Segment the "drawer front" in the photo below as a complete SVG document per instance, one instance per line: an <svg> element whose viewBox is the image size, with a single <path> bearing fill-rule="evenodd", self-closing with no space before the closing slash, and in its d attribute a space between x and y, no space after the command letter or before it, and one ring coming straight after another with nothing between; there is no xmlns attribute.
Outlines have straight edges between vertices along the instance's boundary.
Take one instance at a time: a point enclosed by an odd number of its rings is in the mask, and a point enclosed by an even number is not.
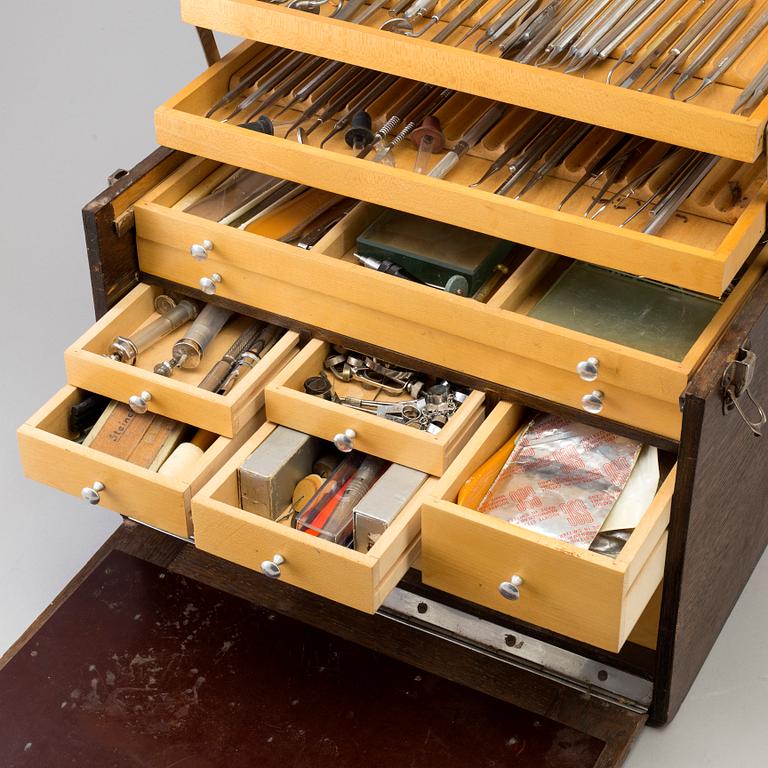
<svg viewBox="0 0 768 768"><path fill-rule="evenodd" d="M153 299L162 292L158 288L142 284L137 287L65 351L65 359L68 381L71 385L127 403L131 397L148 392L152 398L146 402L148 410L229 437L233 436L263 408L263 389L270 377L294 354L298 341L298 335L288 330L257 365L244 376L227 395L219 395L201 389L197 386L212 365L221 358L250 321L240 317L228 324L210 344L199 367L193 370L177 369L172 378L156 375L152 369L155 364L170 358L173 345L184 334L184 326L162 339L138 357L135 365L122 363L105 356L112 341L118 336L128 336L151 318L156 317Z"/></svg>
<svg viewBox="0 0 768 768"><path fill-rule="evenodd" d="M351 338L355 338L472 376L526 392L581 410L583 397L597 387L581 381L575 371L582 354L593 348L589 341L562 353L561 361L573 362L569 371L541 363L539 354L527 359L510 348L520 340L501 319L494 325L491 313L479 314L484 308L426 287L418 297L410 295L413 287L401 280L394 286L401 294L397 303L384 306L382 296L388 296L389 275L372 274L383 291L370 294L373 303L371 308L353 303L360 294L350 291L348 300L333 300L328 295L320 296L316 286L304 286L310 271L286 274L290 263L286 260L283 280L238 267L212 256L202 265L193 264L187 253L139 239L140 264L143 271L195 289L200 278L218 270L223 279L216 292L221 297L251 305ZM604 395L603 416L677 440L680 436L681 416L678 402L688 377L678 366L656 357L660 364L645 366L629 354L622 360L616 359L616 369L602 357L603 372L599 386ZM351 269L336 284L337 292L356 279ZM610 382L612 370L634 390ZM465 311L474 317L469 325L457 321ZM457 334L458 329L479 339L474 341ZM556 348L560 350L566 331ZM394 306L399 316L391 315Z"/></svg>
<svg viewBox="0 0 768 768"><path fill-rule="evenodd" d="M674 471L665 479L654 501L619 556L615 559L583 550L462 507L450 501L466 478L513 433L520 414L514 406L500 403L443 478L434 498L427 501L422 508L422 548L421 565L424 582L443 591L598 647L615 652L621 648L663 578L670 507L675 477ZM518 601L502 597L500 585L516 576L523 580Z"/></svg>
<svg viewBox="0 0 768 768"><path fill-rule="evenodd" d="M484 397L483 393L472 391L439 433L435 435L348 407L306 394L303 390L303 383L307 378L320 375L324 361L332 351L330 344L313 339L273 380L266 390L266 415L270 421L305 432L330 441L349 430L353 431L352 443L355 449L437 476L441 475L482 421ZM375 391L360 389L353 396L363 398L372 397ZM340 385L331 378L336 390Z"/></svg>
<svg viewBox="0 0 768 768"><path fill-rule="evenodd" d="M237 471L244 461L275 429L275 425L268 422L251 438L192 500L192 514L195 531L195 545L202 550L258 572L263 572L263 563L273 561L279 556L279 579L295 586L368 613L374 613L418 556L418 540L421 502L431 493L435 479L429 479L368 552L362 553L312 536L289 526L243 511L239 506Z"/></svg>
<svg viewBox="0 0 768 768"><path fill-rule="evenodd" d="M81 400L81 391L67 385L17 431L23 470L28 477L77 497L81 496L84 488L93 488L97 482L105 486L100 493L100 506L185 538L192 534L190 522L191 497L216 471L263 419L261 414L252 420L235 440L219 437L197 463L189 476L169 478L96 450L80 445L69 438L67 424L69 408Z"/></svg>
<svg viewBox="0 0 768 768"><path fill-rule="evenodd" d="M605 82L612 61L581 71L575 76L541 67L534 67L497 57L494 48L485 56L472 51L477 35L460 48L430 43L430 37L443 27L439 25L423 37L411 38L380 31L378 26L389 17L383 10L362 25L346 23L327 18L337 7L331 4L321 5L319 17L286 7L252 0L221 0L215 4L202 0L182 0L182 17L186 22L252 40L256 40L440 85L617 130L744 161L754 161L764 146L764 133L768 110L768 98L748 117L731 115L731 108L743 88L762 63L757 52L765 49L758 43L694 103L656 97L627 88L618 88ZM482 7L456 31L457 38L482 16L489 6ZM765 32L762 45L768 45L768 32Z"/></svg>
<svg viewBox="0 0 768 768"><path fill-rule="evenodd" d="M240 129L237 125L205 117L209 107L228 90L233 78L262 48L257 44L238 48L155 112L158 142L164 145L401 210L505 238L542 249L719 297L765 231L766 191L756 188L750 203L733 225L717 221L714 213L671 220L661 237L617 226L626 218L621 211L608 209L606 222L585 218L582 214L558 209L557 203L572 186L557 179L546 180L523 200L492 194L495 183L487 189L468 187L488 168L488 161L468 153L445 181L404 169L413 167L415 148L401 145L401 167L392 167L353 156L341 136L334 137L323 150L317 147L326 129L317 130L311 139L312 145ZM582 190L588 204L591 191ZM292 119L297 113L291 110L287 113Z"/></svg>

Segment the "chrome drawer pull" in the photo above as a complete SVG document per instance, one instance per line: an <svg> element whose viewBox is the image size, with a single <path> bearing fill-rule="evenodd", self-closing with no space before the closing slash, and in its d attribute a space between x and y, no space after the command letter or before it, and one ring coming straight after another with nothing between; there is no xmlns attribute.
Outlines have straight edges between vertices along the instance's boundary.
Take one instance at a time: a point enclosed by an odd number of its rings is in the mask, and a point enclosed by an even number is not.
<svg viewBox="0 0 768 768"><path fill-rule="evenodd" d="M209 277L204 277L200 279L199 284L202 291L208 295L214 295L217 291L217 285L222 282L222 276L218 273L214 273Z"/></svg>
<svg viewBox="0 0 768 768"><path fill-rule="evenodd" d="M602 412L604 405L604 400L605 396L603 391L599 390L594 390L594 391L582 397L581 401L584 410L592 414L598 414Z"/></svg>
<svg viewBox="0 0 768 768"><path fill-rule="evenodd" d="M346 429L343 433L339 433L333 438L333 442L336 448L342 452L347 453L351 452L354 447L354 442L357 436L355 431L352 429Z"/></svg>
<svg viewBox="0 0 768 768"><path fill-rule="evenodd" d="M595 381L598 377L599 371L599 360L595 357L588 357L587 359L578 363L576 367L577 373L582 380L589 382Z"/></svg>
<svg viewBox="0 0 768 768"><path fill-rule="evenodd" d="M279 554L275 554L272 559L263 561L261 565L262 572L268 577L274 579L279 579L281 576L281 571L280 566L285 563L285 558Z"/></svg>
<svg viewBox="0 0 768 768"><path fill-rule="evenodd" d="M81 492L81 497L91 505L98 505L101 500L100 492L105 491L105 485L98 481L93 483L92 487L83 488Z"/></svg>
<svg viewBox="0 0 768 768"><path fill-rule="evenodd" d="M202 243L196 243L191 246L190 251L193 258L198 261L203 261L207 259L209 254L214 248L213 242L207 239L202 241Z"/></svg>
<svg viewBox="0 0 768 768"><path fill-rule="evenodd" d="M520 588L524 583L523 578L517 575L513 575L509 581L504 581L500 583L498 588L501 595L506 599L513 601L519 600L521 596Z"/></svg>
<svg viewBox="0 0 768 768"><path fill-rule="evenodd" d="M143 391L140 395L134 395L129 398L128 404L132 411L138 414L145 414L148 409L148 404L152 399L151 393L147 391Z"/></svg>

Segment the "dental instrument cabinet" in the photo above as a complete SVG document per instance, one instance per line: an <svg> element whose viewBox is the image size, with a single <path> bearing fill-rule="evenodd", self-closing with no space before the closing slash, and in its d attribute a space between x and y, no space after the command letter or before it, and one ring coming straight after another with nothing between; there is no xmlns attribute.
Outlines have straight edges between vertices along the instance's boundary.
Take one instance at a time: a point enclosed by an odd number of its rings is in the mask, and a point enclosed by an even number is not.
<svg viewBox="0 0 768 768"><path fill-rule="evenodd" d="M181 0L182 18L197 30L210 68L155 112L159 149L129 171L118 171L83 213L97 323L65 352L68 383L19 428L20 453L27 476L123 515L134 539L153 535L181 547L171 569L574 728L606 743L597 766L620 766L643 724L662 725L673 719L768 542L768 443L761 406L768 402L768 250L762 243L766 225L765 149L768 97L747 117L730 114L723 105L738 89L718 82L707 99L690 103L612 86L588 72L584 77L519 63L332 18L333 2L313 12L256 0ZM492 155L490 144L470 153L447 180L358 156L347 147L284 138L286 116L274 118L274 136L206 116L217 101L243 81L252 62L270 55L275 46L456 91L463 110L483 110L492 100L727 158L732 163L755 163L761 173L740 216L724 221L700 199L657 236L558 210L542 197L512 199L468 186ZM514 433L528 409L558 414L658 448L663 471L657 495L619 556L613 559L476 514L455 503L459 486ZM352 434L358 449L429 473L430 481L367 553L344 548L237 508L236 471L274 423L327 439ZM722 301L684 356L675 360L533 318L528 311L562 272L561 259L619 271ZM112 339L150 319L157 295L202 300L287 329L279 344L226 397L199 390L183 378L160 379L147 368L119 364L104 355ZM374 219L380 205L516 242L529 249L485 302L365 268L354 261L355 241ZM472 393L441 435L431 435L306 396L300 385L334 344L458 384ZM183 204L220 183L234 166L357 200L309 249L187 213ZM144 409L213 433L217 437L184 477L165 477L73 441L67 415L90 392L125 403L143 397ZM211 29L247 40L221 59ZM375 131L388 115L373 111Z"/></svg>

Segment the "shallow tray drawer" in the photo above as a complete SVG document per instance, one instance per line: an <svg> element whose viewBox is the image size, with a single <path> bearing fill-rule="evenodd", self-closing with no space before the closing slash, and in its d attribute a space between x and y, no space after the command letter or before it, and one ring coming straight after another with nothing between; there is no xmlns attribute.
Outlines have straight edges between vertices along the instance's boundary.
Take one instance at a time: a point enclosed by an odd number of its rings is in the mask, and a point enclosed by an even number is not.
<svg viewBox="0 0 768 768"><path fill-rule="evenodd" d="M660 583L663 576L670 508L676 474L674 468L663 482L653 502L618 557L612 558L590 552L457 505L453 500L464 481L515 432L521 421L521 409L505 402L496 407L441 480L433 498L422 507L422 573L426 584L514 617L607 650L618 651L628 637ZM500 585L515 576L523 580L518 601L503 598Z"/></svg>
<svg viewBox="0 0 768 768"><path fill-rule="evenodd" d="M451 417L439 433L435 435L305 393L302 385L307 378L317 376L323 371L324 361L332 351L329 344L313 339L296 356L268 385L266 393L266 414L270 421L305 432L330 441L350 429L356 434L352 442L355 449L438 476L442 474L461 448L475 431L483 418L484 393L472 392ZM351 395L359 398L372 397L376 390L364 390L360 386L360 392ZM331 377L332 382L338 389L338 383Z"/></svg>
<svg viewBox="0 0 768 768"><path fill-rule="evenodd" d="M571 188L572 182L550 175L524 200L493 194L494 180L479 188L469 187L488 168L489 158L479 156L479 145L466 154L447 179L439 179L405 169L412 168L416 149L405 142L399 146L398 168L353 156L341 135L334 137L323 150L318 147L328 128L320 128L304 143L246 130L233 123L220 122L221 115L205 118L209 108L222 96L264 46L244 43L155 112L157 135L160 144L345 195L461 226L603 266L716 296L720 296L765 231L766 191L758 177L746 208L740 209L735 223L719 221L712 212L673 218L659 237L638 231L639 218L625 228L618 226L626 217L625 212L610 208L598 221L583 217L581 210L558 210L558 203ZM383 104L375 118L378 124L387 116L389 107ZM581 191L587 204L595 191L585 188ZM496 152L501 153L506 134L496 142ZM297 112L290 109L281 120L296 118ZM469 105L468 110L482 112L482 105ZM457 118L457 106L445 120ZM449 142L460 138L449 134Z"/></svg>
<svg viewBox="0 0 768 768"><path fill-rule="evenodd" d="M494 99L744 161L753 161L762 151L768 108L768 97L747 117L729 114L744 85L763 63L758 55L768 43L768 32L721 79L692 104L666 97L674 77L662 91L662 97L604 83L613 59L573 75L498 58L494 48L489 56L475 53L472 49L479 32L460 47L432 43L429 39L445 25L442 21L423 37L413 38L382 31L377 28L390 17L383 8L364 24L353 24L328 18L338 7L330 2L320 7L319 16L258 0L182 0L182 17L188 23L221 31L238 37L260 41L436 84ZM455 32L454 40L461 37L491 6L483 6Z"/></svg>
<svg viewBox="0 0 768 768"><path fill-rule="evenodd" d="M192 514L195 530L195 544L200 549L258 572L263 572L262 563L274 562L276 554L282 558L277 579L368 613L375 612L417 557L421 502L431 491L436 479L430 478L366 554L315 537L291 527L244 511L239 506L237 470L248 456L269 436L276 426L268 422L262 426L192 500Z"/></svg>
<svg viewBox="0 0 768 768"><path fill-rule="evenodd" d="M145 401L148 410L229 437L234 436L263 406L263 390L267 381L294 354L299 338L295 332L286 331L274 346L253 369L249 370L228 394L220 395L200 389L198 385L212 365L221 358L249 322L248 318L238 318L228 324L210 344L199 368L190 370L177 368L172 379L153 373L154 365L171 357L171 350L175 342L185 334L186 325L172 333L138 356L134 366L122 363L105 356L112 341L118 336L127 336L157 316L153 301L162 292L159 288L142 284L138 286L65 351L65 359L68 382L72 385L127 403L132 396L141 396L147 391L152 398Z"/></svg>
<svg viewBox="0 0 768 768"><path fill-rule="evenodd" d="M70 408L84 399L83 391L67 385L17 430L23 469L28 477L78 497L97 483L103 484L97 503L106 508L171 533L186 537L192 534L190 519L192 495L200 489L264 420L263 411L254 416L235 439L219 437L187 473L178 477L167 477L75 442L69 432L68 419Z"/></svg>

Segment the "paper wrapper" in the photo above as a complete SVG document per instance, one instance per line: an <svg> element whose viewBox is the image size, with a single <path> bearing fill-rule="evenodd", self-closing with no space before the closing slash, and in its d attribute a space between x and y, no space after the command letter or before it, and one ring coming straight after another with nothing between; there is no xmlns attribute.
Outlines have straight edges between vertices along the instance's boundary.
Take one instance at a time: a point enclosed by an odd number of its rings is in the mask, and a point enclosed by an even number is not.
<svg viewBox="0 0 768 768"><path fill-rule="evenodd" d="M636 442L600 429L567 420L559 416L543 415L533 420L526 433L519 441L479 507L479 511L500 518L527 529L568 542L585 549L589 547L628 481L642 446Z"/></svg>

